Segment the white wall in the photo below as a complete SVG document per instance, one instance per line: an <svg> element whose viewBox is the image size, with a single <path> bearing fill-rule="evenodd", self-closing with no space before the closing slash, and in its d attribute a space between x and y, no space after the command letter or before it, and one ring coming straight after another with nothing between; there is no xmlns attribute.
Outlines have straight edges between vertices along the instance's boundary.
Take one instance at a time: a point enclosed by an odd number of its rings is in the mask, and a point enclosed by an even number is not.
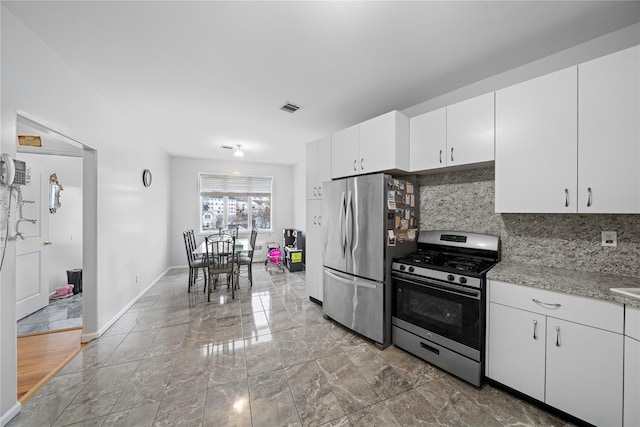
<svg viewBox="0 0 640 427"><path fill-rule="evenodd" d="M170 212L171 223L169 232L170 252L169 263L173 266L186 266L187 262L182 232L190 228L196 230L198 244L203 240L202 235L198 235L199 221L198 173L211 173L232 174L254 176L272 176L274 197L272 209L273 223L273 232L269 233L263 232L258 232L257 243L263 243L269 241L282 242L282 229L294 227L293 207L294 201L293 166L203 159L179 157L171 157ZM253 260L257 260L260 255L256 253Z"/></svg>
<svg viewBox="0 0 640 427"><path fill-rule="evenodd" d="M97 233L94 244L97 248L97 278L95 283L84 282L83 297L96 320L85 324L85 335L97 332L106 325L143 290L165 271L168 265L169 183L169 157L155 147L145 131L136 126L134 117L126 117L90 86L18 20L3 7L1 13L1 81L0 152L16 155L16 113L21 112L73 139L97 149ZM0 411L3 423L19 406L16 400L15 242L8 242L6 256L1 273L0 308ZM146 167L153 171L153 185L147 189L142 186L141 173ZM6 187L0 185L0 194L6 193ZM134 280L137 273L140 277L139 283Z"/></svg>
<svg viewBox="0 0 640 427"><path fill-rule="evenodd" d="M54 243L48 248L49 262L50 269L48 273L49 291L54 292L56 288L67 283L66 270L82 267L82 159L77 157L67 157L52 155L42 155L19 153L15 157L26 162L28 167L41 171L47 176L56 173L60 183L64 187L60 197L61 205L55 214L49 214L49 240ZM50 200L46 197L41 202L47 204Z"/></svg>
<svg viewBox="0 0 640 427"><path fill-rule="evenodd" d="M458 89L408 108L402 111L407 117L413 117L423 113L435 110L457 102L500 89L571 66L636 45L640 42L640 23L630 26L584 43L522 66L510 70Z"/></svg>

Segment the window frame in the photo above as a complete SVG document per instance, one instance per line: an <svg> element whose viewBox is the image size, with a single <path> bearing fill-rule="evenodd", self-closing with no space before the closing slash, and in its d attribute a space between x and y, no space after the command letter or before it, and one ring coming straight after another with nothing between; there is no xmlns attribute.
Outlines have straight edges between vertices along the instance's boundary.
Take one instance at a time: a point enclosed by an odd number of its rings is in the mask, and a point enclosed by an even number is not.
<svg viewBox="0 0 640 427"><path fill-rule="evenodd" d="M202 177L207 176L233 178L268 179L270 182L270 192L265 194L270 196L270 228L258 228L258 230L265 232L273 232L274 210L274 194L275 180L274 176L266 175L256 175L225 173L203 172L198 172L198 193L197 197L198 203L198 226L199 234L209 234L216 231L211 229L203 230L203 218L204 212L202 206ZM239 234L246 234L250 233L253 221L253 211L250 207L248 211L247 225L250 227L246 230L238 230ZM224 194L224 221L228 223L228 197L235 194L231 192ZM251 196L247 196L249 206L251 206ZM243 197L240 193L240 197Z"/></svg>

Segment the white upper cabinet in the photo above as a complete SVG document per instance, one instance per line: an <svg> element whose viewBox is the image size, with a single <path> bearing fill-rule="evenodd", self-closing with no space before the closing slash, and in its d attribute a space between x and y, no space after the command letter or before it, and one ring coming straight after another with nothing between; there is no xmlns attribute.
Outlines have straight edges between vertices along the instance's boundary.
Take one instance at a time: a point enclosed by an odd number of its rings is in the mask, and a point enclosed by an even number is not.
<svg viewBox="0 0 640 427"><path fill-rule="evenodd" d="M358 124L332 134L331 139L331 164L332 178L337 178L359 174L359 167L358 163L359 153L359 146L360 128Z"/></svg>
<svg viewBox="0 0 640 427"><path fill-rule="evenodd" d="M409 119L397 111L393 111L364 122L360 124L360 157L359 161L361 173L369 173L393 169L408 170L409 166Z"/></svg>
<svg viewBox="0 0 640 427"><path fill-rule="evenodd" d="M307 200L322 199L322 183L331 180L331 137L327 136L318 140L307 143L306 148L306 196Z"/></svg>
<svg viewBox="0 0 640 427"><path fill-rule="evenodd" d="M447 149L446 144L447 140L446 117L446 108L442 108L411 118L410 122L410 171L413 172L438 168L446 166Z"/></svg>
<svg viewBox="0 0 640 427"><path fill-rule="evenodd" d="M331 150L332 166L332 177L337 178L383 171L395 169L408 170L409 166L409 119L397 111L393 111L388 113L335 133L332 136Z"/></svg>
<svg viewBox="0 0 640 427"><path fill-rule="evenodd" d="M447 140L447 150L446 161L449 166L477 163L494 160L494 91L480 96L447 106L446 134Z"/></svg>
<svg viewBox="0 0 640 427"><path fill-rule="evenodd" d="M636 46L578 65L578 144L578 211L596 213L640 213L640 46Z"/></svg>
<svg viewBox="0 0 640 427"><path fill-rule="evenodd" d="M411 118L410 123L410 171L414 172L450 166L469 164L494 160L494 92L486 94Z"/></svg>
<svg viewBox="0 0 640 427"><path fill-rule="evenodd" d="M577 211L577 179L577 67L574 66L497 91L495 97L496 131L495 154L495 212L561 213Z"/></svg>
<svg viewBox="0 0 640 427"><path fill-rule="evenodd" d="M636 46L579 65L512 86L496 92L495 212L565 213L640 213L640 46Z"/></svg>

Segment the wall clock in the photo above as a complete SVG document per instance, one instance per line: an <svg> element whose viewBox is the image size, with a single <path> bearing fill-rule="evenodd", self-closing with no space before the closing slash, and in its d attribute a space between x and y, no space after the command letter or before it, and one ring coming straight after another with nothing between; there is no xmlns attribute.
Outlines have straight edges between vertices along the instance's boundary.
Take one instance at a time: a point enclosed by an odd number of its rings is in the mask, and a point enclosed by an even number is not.
<svg viewBox="0 0 640 427"><path fill-rule="evenodd" d="M145 169L143 172L142 178L143 184L145 187L149 187L151 185L152 179L152 175L149 169Z"/></svg>

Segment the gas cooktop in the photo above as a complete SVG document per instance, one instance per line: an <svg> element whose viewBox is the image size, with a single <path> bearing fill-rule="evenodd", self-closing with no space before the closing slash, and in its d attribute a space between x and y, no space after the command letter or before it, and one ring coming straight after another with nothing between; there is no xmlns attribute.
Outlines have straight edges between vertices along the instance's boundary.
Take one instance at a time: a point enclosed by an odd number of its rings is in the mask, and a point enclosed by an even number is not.
<svg viewBox="0 0 640 427"><path fill-rule="evenodd" d="M499 261L499 241L497 237L472 233L443 231L425 231L420 233L418 240L418 247L417 251L395 259L394 263L399 269L400 263L409 266L420 267L420 270L404 268L402 270L408 270L420 274L425 269L429 269L479 277L483 275Z"/></svg>
<svg viewBox="0 0 640 427"><path fill-rule="evenodd" d="M396 259L395 262L420 267L446 271L456 272L462 274L467 273L476 275L481 274L492 267L497 262L494 260L489 260L431 251L419 251L421 250Z"/></svg>

